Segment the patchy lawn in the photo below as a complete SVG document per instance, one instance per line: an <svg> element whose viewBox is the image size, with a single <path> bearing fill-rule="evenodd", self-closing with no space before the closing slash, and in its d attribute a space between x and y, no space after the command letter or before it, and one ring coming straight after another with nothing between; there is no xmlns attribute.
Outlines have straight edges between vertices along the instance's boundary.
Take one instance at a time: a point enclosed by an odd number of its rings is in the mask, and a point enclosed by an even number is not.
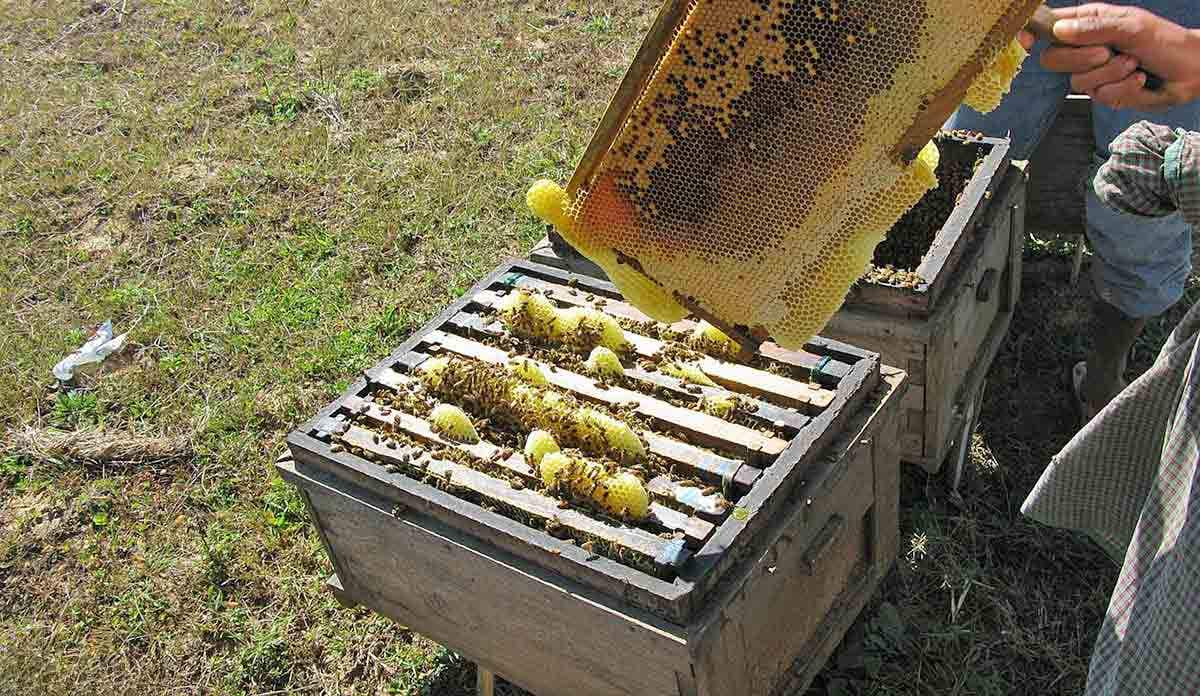
<svg viewBox="0 0 1200 696"><path fill-rule="evenodd" d="M535 177L567 179L656 9L656 3L435 0L348 3L257 1L104 0L0 5L0 295L7 310L0 321L0 694L147 693L467 694L474 667L434 643L361 611L344 611L320 587L330 569L298 497L271 472L286 432L504 257L525 252L542 231L524 211L523 191ZM1084 303L1066 288L1063 258L1031 245L1023 303L991 380L963 510L948 506L941 484L913 471L905 476L904 557L814 691L831 694L1075 694L1116 572L1089 543L1023 521L1016 510L1050 456L1071 435L1062 372L1083 350ZM191 454L100 468L66 457L18 455L15 444L28 426L75 430L95 426L187 445ZM49 369L107 318L132 337L132 358L79 393L56 393ZM1168 317L1147 336L1137 355L1143 368L1171 325Z"/></svg>

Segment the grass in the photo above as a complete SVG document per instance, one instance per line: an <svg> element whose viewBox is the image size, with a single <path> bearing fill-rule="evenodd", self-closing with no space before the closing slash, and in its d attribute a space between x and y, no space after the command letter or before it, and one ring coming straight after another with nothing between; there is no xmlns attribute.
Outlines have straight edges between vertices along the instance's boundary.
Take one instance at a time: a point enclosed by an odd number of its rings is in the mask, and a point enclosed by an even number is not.
<svg viewBox="0 0 1200 696"><path fill-rule="evenodd" d="M9 311L0 316L0 437L29 426L73 429L97 426L145 435L188 436L197 454L189 460L110 470L67 458L30 459L0 451L0 693L310 693L465 694L473 680L472 665L438 645L360 610L344 611L320 588L330 568L299 497L271 471L286 432L507 255L522 254L542 232L523 210L523 190L535 177L566 179L656 10L651 3L425 0L343 3L103 1L6 4L0 15L0 297ZM1027 277L1023 307L993 373L964 510L950 507L937 483L910 471L904 481L906 555L816 687L828 694L1076 694L1114 572L1093 547L1070 535L1036 527L1016 514L1022 497L1070 430L1058 374L1083 348L1080 297L1064 292L1061 276ZM53 392L49 369L107 318L132 337L131 358L78 393ZM1165 319L1138 348L1141 367L1164 336ZM1048 268L1062 269L1058 256L1033 250Z"/></svg>

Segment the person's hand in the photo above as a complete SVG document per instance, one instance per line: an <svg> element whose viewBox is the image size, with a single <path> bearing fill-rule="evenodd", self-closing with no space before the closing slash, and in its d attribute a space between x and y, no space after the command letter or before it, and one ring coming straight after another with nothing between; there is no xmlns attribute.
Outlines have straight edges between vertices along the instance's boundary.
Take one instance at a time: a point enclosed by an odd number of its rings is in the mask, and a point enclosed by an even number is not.
<svg viewBox="0 0 1200 696"><path fill-rule="evenodd" d="M1098 3L1054 10L1059 20L1054 26L1055 39L1062 44L1049 47L1043 53L1041 63L1049 70L1071 74L1073 88L1114 109L1134 109L1144 111L1159 111L1200 98L1200 31L1186 28L1139 8ZM1151 71L1163 79L1164 84L1160 89L1152 91L1145 88L1146 74L1142 70Z"/></svg>

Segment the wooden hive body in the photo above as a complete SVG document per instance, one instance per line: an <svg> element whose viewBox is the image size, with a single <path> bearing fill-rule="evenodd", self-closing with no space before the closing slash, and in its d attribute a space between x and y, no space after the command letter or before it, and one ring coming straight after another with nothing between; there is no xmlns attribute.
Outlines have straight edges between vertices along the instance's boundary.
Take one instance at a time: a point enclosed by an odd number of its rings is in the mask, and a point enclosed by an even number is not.
<svg viewBox="0 0 1200 696"><path fill-rule="evenodd" d="M299 487L309 505L346 596L414 628L537 694L770 694L812 679L895 557L898 503L896 420L905 374L880 364L877 356L836 342L815 339L805 352L784 352L766 345L757 365L775 365L775 373L719 359L704 363L717 383L746 397L750 419L773 420L774 431L690 416L699 412L677 406L696 391L631 366L625 386L596 389L594 382L562 368L548 373L552 384L593 403L632 398L621 390L647 380L675 402L647 397L640 409L654 426L643 435L653 451L674 459L674 468L725 491L732 504L710 511L693 498L674 500L669 482L658 481L652 530L660 528L668 538L578 511L546 507L541 493L491 477L486 462L507 473L521 470L521 456L483 442L470 448L480 470L429 456L422 481L402 466L404 448L369 435L370 423L389 422L387 433L400 433L435 450L447 447L415 417L388 410L378 395L404 381L409 369L432 351L501 360L488 343L499 329L486 312L501 290L536 287L564 305L590 305L630 320L637 315L606 283L523 262L513 262L483 281L289 437L290 456L278 464L281 473ZM555 518L555 529L584 530L607 539L613 545L602 555L552 534L536 521L539 514ZM659 339L628 332L638 354L653 353ZM633 564L615 549L625 546L654 563ZM529 517L518 520L504 511L516 508Z"/></svg>

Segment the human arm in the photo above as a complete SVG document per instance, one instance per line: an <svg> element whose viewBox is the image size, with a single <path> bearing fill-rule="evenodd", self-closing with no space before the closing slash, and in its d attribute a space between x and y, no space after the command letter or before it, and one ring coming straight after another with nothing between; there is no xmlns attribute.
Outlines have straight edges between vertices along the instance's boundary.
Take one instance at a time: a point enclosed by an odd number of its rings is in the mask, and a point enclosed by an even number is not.
<svg viewBox="0 0 1200 696"><path fill-rule="evenodd" d="M1144 111L1159 111L1200 98L1200 29L1184 27L1141 8L1100 3L1090 3L1079 6L1055 10L1054 34L1058 44L1043 51L1042 63L1047 69L1072 74L1072 87L1115 109L1129 108ZM1165 82L1158 90L1145 89L1146 74L1143 70L1153 72Z"/></svg>
<svg viewBox="0 0 1200 696"><path fill-rule="evenodd" d="M1123 132L1110 146L1111 156L1095 175L1093 186L1100 200L1116 210L1140 216L1158 217L1180 212L1186 222L1194 226L1200 223L1200 133L1172 128L1141 121Z"/></svg>

